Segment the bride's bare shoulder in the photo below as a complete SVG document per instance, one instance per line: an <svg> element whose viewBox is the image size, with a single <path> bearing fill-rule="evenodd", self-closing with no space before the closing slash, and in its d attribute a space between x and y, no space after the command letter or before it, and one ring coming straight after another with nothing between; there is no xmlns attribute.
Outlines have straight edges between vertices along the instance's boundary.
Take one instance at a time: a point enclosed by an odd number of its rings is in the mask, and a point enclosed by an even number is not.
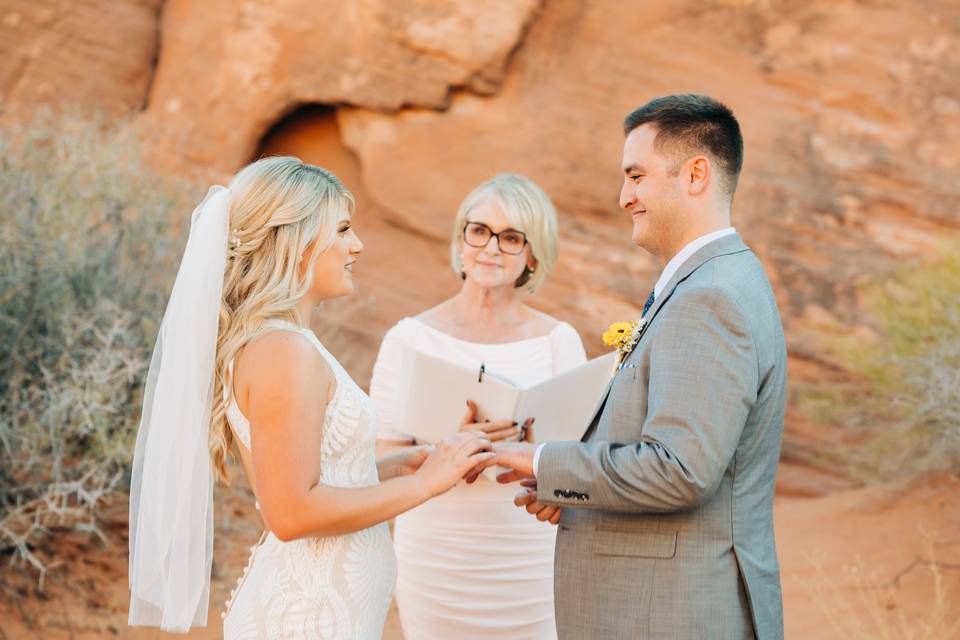
<svg viewBox="0 0 960 640"><path fill-rule="evenodd" d="M235 384L248 387L252 385L268 388L274 387L295 389L304 388L315 392L330 385L335 378L330 366L308 338L298 332L281 330L267 333L251 339L243 348L237 358L235 374L236 380Z"/></svg>

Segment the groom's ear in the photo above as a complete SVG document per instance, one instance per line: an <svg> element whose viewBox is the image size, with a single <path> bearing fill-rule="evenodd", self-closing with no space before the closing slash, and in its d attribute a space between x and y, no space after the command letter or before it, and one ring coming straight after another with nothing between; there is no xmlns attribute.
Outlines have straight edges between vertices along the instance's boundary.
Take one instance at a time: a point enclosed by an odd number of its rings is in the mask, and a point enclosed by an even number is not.
<svg viewBox="0 0 960 640"><path fill-rule="evenodd" d="M698 196L706 192L712 178L712 166L709 159L703 155L699 155L689 159L685 164L685 173L688 180L688 194L694 196Z"/></svg>

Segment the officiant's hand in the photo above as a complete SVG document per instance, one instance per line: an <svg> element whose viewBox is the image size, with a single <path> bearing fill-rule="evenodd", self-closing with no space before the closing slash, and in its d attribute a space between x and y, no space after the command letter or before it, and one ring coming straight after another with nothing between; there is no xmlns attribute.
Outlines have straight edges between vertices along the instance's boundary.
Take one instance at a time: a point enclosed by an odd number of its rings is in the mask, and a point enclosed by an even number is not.
<svg viewBox="0 0 960 640"><path fill-rule="evenodd" d="M518 437L521 431L517 423L511 420L477 422L476 417L478 409L476 403L469 400L467 402L467 410L460 423L460 431L480 431L485 433L489 439L493 442L515 439Z"/></svg>
<svg viewBox="0 0 960 640"><path fill-rule="evenodd" d="M538 501L537 484L536 480L525 480L521 483L524 488L515 496L514 502L517 507L526 508L527 512L533 515L539 520L545 522L549 521L550 523L555 525L559 523L561 512L561 507L552 505L547 505L543 504Z"/></svg>

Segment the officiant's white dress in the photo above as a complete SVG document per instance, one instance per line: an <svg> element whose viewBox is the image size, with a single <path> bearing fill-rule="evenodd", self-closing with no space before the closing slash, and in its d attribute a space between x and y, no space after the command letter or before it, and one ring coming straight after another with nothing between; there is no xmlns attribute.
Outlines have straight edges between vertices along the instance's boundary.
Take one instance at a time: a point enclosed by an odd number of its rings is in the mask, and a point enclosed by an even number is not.
<svg viewBox="0 0 960 640"><path fill-rule="evenodd" d="M472 485L461 483L448 492L396 518L394 537L399 569L397 595L401 623L407 640L466 640L481 639L540 640L556 638L553 598L553 569L556 526L540 522L512 503L520 485L501 485L482 476ZM471 368L484 364L487 370L529 386L584 363L586 358L580 337L570 324L560 323L546 336L502 344L481 344L460 340L435 329L412 317L401 321L386 334L375 365L370 392L379 416L379 437L387 440L408 438L394 422L404 345Z"/></svg>
<svg viewBox="0 0 960 640"><path fill-rule="evenodd" d="M224 623L224 637L228 640L265 639L380 640L396 580L396 563L387 523L382 524L346 535L306 538L283 542L268 532L253 549L248 564L227 607ZM272 321L266 324L267 330L289 330L303 335L316 347L335 373L336 391L326 409L321 448L321 483L336 487L363 487L378 484L375 454L376 418L369 399L311 331L287 323ZM228 406L227 419L242 445L250 449L250 425L234 401Z"/></svg>

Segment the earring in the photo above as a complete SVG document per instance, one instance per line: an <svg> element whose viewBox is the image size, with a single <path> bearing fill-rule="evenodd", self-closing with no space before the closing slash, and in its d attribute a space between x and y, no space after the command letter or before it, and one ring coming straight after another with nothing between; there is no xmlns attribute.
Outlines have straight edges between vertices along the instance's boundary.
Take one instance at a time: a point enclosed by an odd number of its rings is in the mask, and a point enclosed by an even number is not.
<svg viewBox="0 0 960 640"><path fill-rule="evenodd" d="M530 279L532 275L535 271L535 269L525 265L524 270L515 282L515 287L518 288L526 284Z"/></svg>

